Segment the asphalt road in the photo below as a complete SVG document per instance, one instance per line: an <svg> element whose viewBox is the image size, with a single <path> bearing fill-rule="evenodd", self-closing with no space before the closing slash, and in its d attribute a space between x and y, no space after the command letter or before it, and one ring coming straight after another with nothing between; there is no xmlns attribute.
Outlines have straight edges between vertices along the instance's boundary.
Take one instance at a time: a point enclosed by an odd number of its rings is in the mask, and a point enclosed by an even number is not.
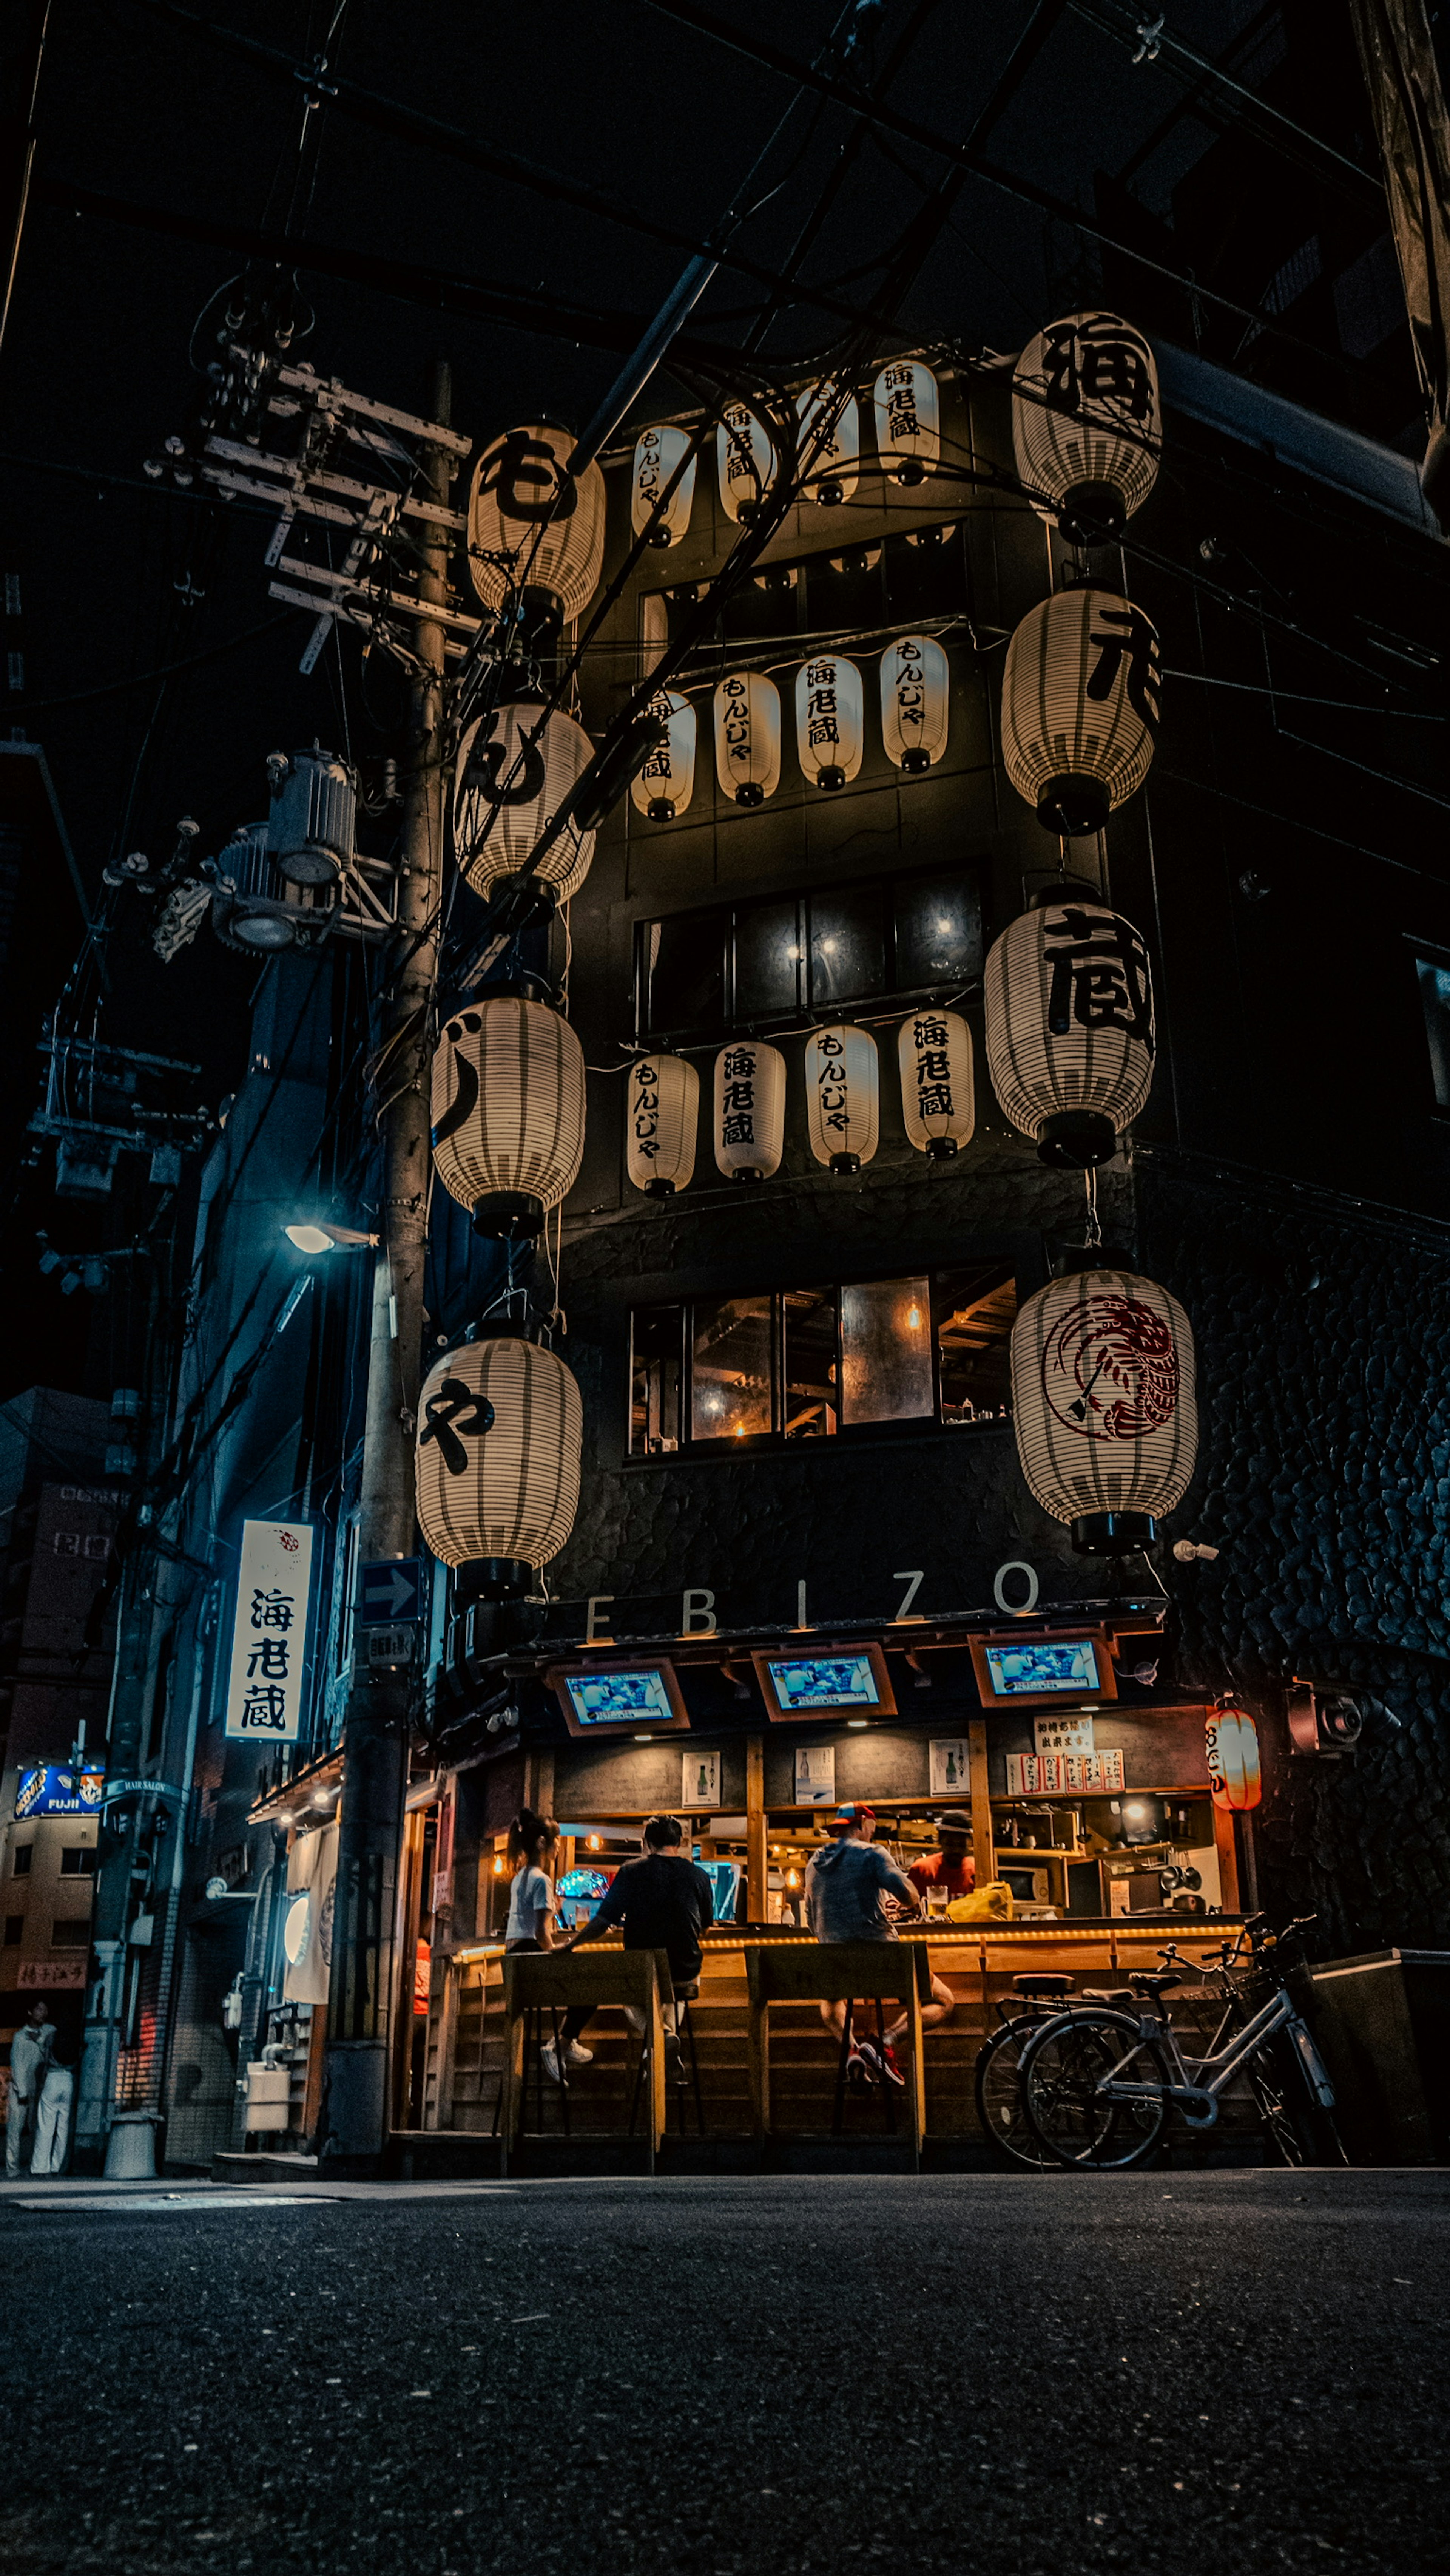
<svg viewBox="0 0 1450 2576"><path fill-rule="evenodd" d="M1232 2172L1083 2179L810 2177L381 2188L293 2202L180 2186L173 2199L69 2182L0 2194L0 2277L6 2282L0 2556L11 2576L209 2576L246 2570L605 2576L654 2569L723 2576L894 2565L920 2576L1060 2576L1119 2566L1137 2575L1450 2568L1444 2338L1450 2250L1450 2173Z"/></svg>

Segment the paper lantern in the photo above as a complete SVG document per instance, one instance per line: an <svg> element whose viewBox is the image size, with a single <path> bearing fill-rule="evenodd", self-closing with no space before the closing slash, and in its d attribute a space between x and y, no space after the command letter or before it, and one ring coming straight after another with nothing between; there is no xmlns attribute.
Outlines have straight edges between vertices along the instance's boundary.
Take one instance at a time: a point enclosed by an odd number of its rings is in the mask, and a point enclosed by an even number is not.
<svg viewBox="0 0 1450 2576"><path fill-rule="evenodd" d="M467 729L456 757L453 808L453 845L460 870L474 890L485 896L496 879L527 868L539 839L593 757L594 747L586 731L562 710L553 710L540 726L541 706L531 702L505 704ZM580 889L593 862L594 834L569 824L540 857L537 873L562 903Z"/></svg>
<svg viewBox="0 0 1450 2576"><path fill-rule="evenodd" d="M468 509L468 562L475 591L484 605L495 612L511 609L528 623L534 605L565 621L577 619L597 589L603 559L606 495L601 468L592 461L577 479L570 468L577 441L566 431L545 423L506 431L483 451L474 469Z"/></svg>
<svg viewBox="0 0 1450 2576"><path fill-rule="evenodd" d="M879 666L883 741L889 759L907 775L923 774L942 758L947 746L949 722L949 667L946 652L932 637L911 635L898 640L883 652Z"/></svg>
<svg viewBox="0 0 1450 2576"><path fill-rule="evenodd" d="M783 1150L786 1085L786 1061L778 1049L766 1043L740 1040L729 1044L718 1053L715 1066L713 1110L715 1159L719 1170L734 1181L749 1182L771 1177L779 1167Z"/></svg>
<svg viewBox="0 0 1450 2576"><path fill-rule="evenodd" d="M652 547L667 548L680 542L689 529L698 459L691 454L663 509L657 509L661 496L692 445L689 435L678 427L663 425L642 430L634 448L631 484L631 524L636 537L649 528L648 541Z"/></svg>
<svg viewBox="0 0 1450 2576"><path fill-rule="evenodd" d="M974 1133L974 1050L970 1028L962 1017L954 1012L922 1009L902 1022L897 1036L904 1125L911 1144L935 1160L952 1158Z"/></svg>
<svg viewBox="0 0 1450 2576"><path fill-rule="evenodd" d="M630 1183L649 1196L666 1197L687 1187L694 1173L700 1081L695 1066L673 1054L653 1054L638 1058L630 1068L627 1089L627 1166Z"/></svg>
<svg viewBox="0 0 1450 2576"><path fill-rule="evenodd" d="M1045 1512L1071 1529L1073 1546L1080 1553L1112 1552L1147 1545L1156 1535L1156 1522L1178 1504L1193 1474L1197 1441L1194 1346L1188 1318L1174 1297L1154 1282L1112 1268L1087 1268L1053 1280L1021 1308L1011 1336L1012 1398L1018 1457L1026 1483Z"/></svg>
<svg viewBox="0 0 1450 2576"><path fill-rule="evenodd" d="M844 1024L812 1032L806 1043L804 1063L810 1145L815 1159L837 1174L852 1174L876 1155L879 1133L879 1063L877 1045L868 1031Z"/></svg>
<svg viewBox="0 0 1450 2576"><path fill-rule="evenodd" d="M1044 1163L1084 1168L1112 1157L1118 1138L1146 1104L1156 1057L1150 960L1142 936L1089 886L1066 879L1002 932L988 956L984 980L987 1060L996 1097L1010 1123L1034 1140Z"/></svg>
<svg viewBox="0 0 1450 2576"><path fill-rule="evenodd" d="M453 1567L483 1565L486 1579L474 1588L498 1597L530 1588L527 1571L548 1563L567 1542L578 1506L583 1409L572 1373L555 1354L520 1337L501 1336L461 1346L440 1359L424 1381L419 1400L416 1457L417 1518L432 1554Z"/></svg>
<svg viewBox="0 0 1450 2576"><path fill-rule="evenodd" d="M665 738L651 752L631 784L631 797L636 809L654 822L671 822L686 810L692 798L696 756L697 716L689 700L674 691L660 691L646 710L665 726Z"/></svg>
<svg viewBox="0 0 1450 2576"><path fill-rule="evenodd" d="M1001 720L1003 758L1010 780L1049 831L1067 837L1095 834L1143 782L1151 764L1160 709L1161 660L1157 632L1143 612L1118 593L1083 584L1069 586L1028 613L1010 640L1004 669Z"/></svg>
<svg viewBox="0 0 1450 2576"><path fill-rule="evenodd" d="M842 398L840 387L830 383L807 388L798 396L799 446L802 474L802 497L827 506L840 506L856 491L859 471L860 439L859 407L853 395Z"/></svg>
<svg viewBox="0 0 1450 2576"><path fill-rule="evenodd" d="M860 670L853 661L833 655L807 661L798 670L795 689L798 756L805 779L821 789L839 790L855 778L860 769L864 745L864 693Z"/></svg>
<svg viewBox="0 0 1450 2576"><path fill-rule="evenodd" d="M714 693L716 765L720 787L735 803L748 808L758 806L779 787L781 760L781 714L779 693L771 679L756 673L735 673L720 683Z"/></svg>
<svg viewBox="0 0 1450 2576"><path fill-rule="evenodd" d="M1206 1763L1214 1806L1232 1812L1250 1812L1262 1802L1262 1781L1258 1736L1254 1718L1226 1698L1209 1708L1205 1717Z"/></svg>
<svg viewBox="0 0 1450 2576"><path fill-rule="evenodd" d="M929 367L917 360L894 360L879 371L873 395L877 449L883 469L901 486L920 485L940 455L940 400L938 382Z"/></svg>
<svg viewBox="0 0 1450 2576"><path fill-rule="evenodd" d="M776 466L775 448L763 423L745 405L734 403L725 406L717 433L717 464L721 503L729 520L746 523L755 516L774 477Z"/></svg>
<svg viewBox="0 0 1450 2576"><path fill-rule="evenodd" d="M1113 542L1154 485L1161 451L1159 388L1152 350L1140 333L1114 313L1084 312L1053 323L1026 346L1014 373L1013 434L1017 471L1026 494L1041 517L1057 520L1071 543L1088 545Z"/></svg>
<svg viewBox="0 0 1450 2576"><path fill-rule="evenodd" d="M446 1023L433 1059L432 1136L435 1167L450 1196L472 1211L475 1231L494 1238L532 1239L574 1183L581 1162L585 1128L585 1069L580 1041L559 1012L516 994L495 993L467 1005Z"/></svg>

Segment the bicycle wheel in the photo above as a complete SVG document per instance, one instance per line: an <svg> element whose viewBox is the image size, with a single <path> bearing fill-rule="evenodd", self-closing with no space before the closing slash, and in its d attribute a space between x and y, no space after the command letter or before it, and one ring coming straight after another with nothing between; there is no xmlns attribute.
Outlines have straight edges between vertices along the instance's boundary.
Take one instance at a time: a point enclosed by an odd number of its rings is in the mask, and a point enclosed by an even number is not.
<svg viewBox="0 0 1450 2576"><path fill-rule="evenodd" d="M1030 2128L1022 2098L1020 2073L1022 2054L1042 2024L1036 2017L1012 2020L990 2035L977 2055L974 2080L976 2106L983 2132L994 2158L1012 2168L1042 2172L1052 2161Z"/></svg>
<svg viewBox="0 0 1450 2576"><path fill-rule="evenodd" d="M1270 2062L1268 2052L1263 2051L1251 2061L1247 2070L1251 2090L1259 2111L1265 2143L1281 2163L1289 2167L1298 2167L1309 2161L1288 2105L1278 2069Z"/></svg>
<svg viewBox="0 0 1450 2576"><path fill-rule="evenodd" d="M1282 2032L1270 2039L1252 2058L1246 2071L1263 2120L1266 2142L1285 2166L1345 2165L1349 2162L1332 2112L1315 2100L1298 2053Z"/></svg>
<svg viewBox="0 0 1450 2576"><path fill-rule="evenodd" d="M1144 2162L1158 2144L1166 2121L1168 2073L1155 2041L1141 2037L1138 2023L1128 2014L1103 2011L1061 2017L1046 2023L1024 2053L1020 2084L1028 2120L1035 2135L1054 2161L1070 2169L1100 2171L1126 2168ZM1116 2099L1102 2089L1113 2081L1136 2088L1129 2097Z"/></svg>

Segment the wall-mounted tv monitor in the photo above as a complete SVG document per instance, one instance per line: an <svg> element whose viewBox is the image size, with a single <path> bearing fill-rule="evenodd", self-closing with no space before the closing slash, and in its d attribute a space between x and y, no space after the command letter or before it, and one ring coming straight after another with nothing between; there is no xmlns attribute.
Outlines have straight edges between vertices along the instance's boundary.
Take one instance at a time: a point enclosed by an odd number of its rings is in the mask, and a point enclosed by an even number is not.
<svg viewBox="0 0 1450 2576"><path fill-rule="evenodd" d="M768 1716L775 1721L809 1721L826 1714L873 1716L895 1713L896 1705L882 1649L875 1643L848 1647L823 1647L815 1651L756 1651L753 1658Z"/></svg>
<svg viewBox="0 0 1450 2576"><path fill-rule="evenodd" d="M1058 1636L1008 1634L970 1640L980 1696L984 1706L997 1708L1116 1699L1116 1671L1102 1631Z"/></svg>
<svg viewBox="0 0 1450 2576"><path fill-rule="evenodd" d="M570 1732L577 1737L679 1731L688 1728L689 1720L672 1665L666 1659L626 1666L556 1666L545 1677L559 1698Z"/></svg>

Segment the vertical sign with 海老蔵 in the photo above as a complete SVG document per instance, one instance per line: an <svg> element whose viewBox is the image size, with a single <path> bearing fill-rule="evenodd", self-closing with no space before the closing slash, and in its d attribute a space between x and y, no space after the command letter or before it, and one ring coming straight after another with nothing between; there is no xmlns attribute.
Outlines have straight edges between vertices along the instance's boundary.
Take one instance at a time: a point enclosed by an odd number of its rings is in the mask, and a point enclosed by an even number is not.
<svg viewBox="0 0 1450 2576"><path fill-rule="evenodd" d="M313 1538L311 1524L248 1520L243 1526L241 1560L225 1720L225 1736L268 1742L296 1742L300 1734L308 1631Z"/></svg>

